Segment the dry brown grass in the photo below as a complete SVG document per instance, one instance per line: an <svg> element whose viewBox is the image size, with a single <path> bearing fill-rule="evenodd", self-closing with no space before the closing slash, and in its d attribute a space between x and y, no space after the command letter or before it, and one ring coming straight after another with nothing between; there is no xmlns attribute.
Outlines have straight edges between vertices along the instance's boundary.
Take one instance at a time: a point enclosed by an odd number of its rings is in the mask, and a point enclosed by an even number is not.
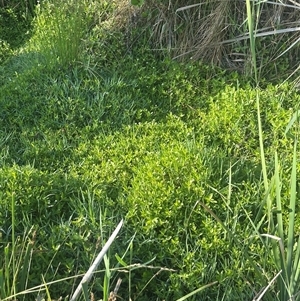
<svg viewBox="0 0 300 301"><path fill-rule="evenodd" d="M168 50L172 57L182 61L191 60L201 60L228 68L246 72L250 61L249 41L247 37L239 38L247 33L246 10L245 2L240 0L170 0L163 3L156 0L149 0L137 14L147 14L147 19L142 18L141 25L150 28L152 48L156 50ZM272 2L268 1L255 6L255 10L259 13L255 16L257 32L263 33L281 29L300 27L300 5L292 0L277 1ZM270 63L275 64L278 56L291 45L299 39L299 30L293 33L271 34L257 39L258 61L262 69ZM287 54L287 59L292 66L295 59L299 51L296 47Z"/></svg>

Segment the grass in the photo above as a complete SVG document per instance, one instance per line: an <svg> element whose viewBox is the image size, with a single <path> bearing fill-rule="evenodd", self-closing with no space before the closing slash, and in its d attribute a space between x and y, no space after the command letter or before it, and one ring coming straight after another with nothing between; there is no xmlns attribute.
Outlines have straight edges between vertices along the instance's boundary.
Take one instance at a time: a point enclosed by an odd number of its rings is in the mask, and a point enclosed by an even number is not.
<svg viewBox="0 0 300 301"><path fill-rule="evenodd" d="M297 92L291 91L289 82L280 85L264 84L264 88L258 88L259 76L253 59L255 88L252 81L235 73L207 66L199 62L179 63L166 56L159 58L141 42L129 52L122 34L114 6L104 6L105 13L92 14L95 3L84 0L79 7L73 1L75 13L68 24L67 13L72 7L64 4L61 9L49 2L38 13L35 23L35 34L20 52L16 52L0 69L0 129L0 184L1 188L0 209L0 300L13 300L14 296L25 299L67 299L72 296L89 267L120 220L124 218L124 226L89 283L81 283L84 293L80 300L108 299L112 292L127 300L242 300L262 296L260 289L265 285L264 297L271 299L296 295L298 253L292 253L293 228L299 229L299 222L295 219L296 146L285 132L287 125L290 136L297 134L296 114L290 123L291 110L300 101ZM284 170L292 170L292 177L281 170L276 153L280 154ZM45 37L58 23L62 30ZM117 30L113 26L114 19L107 18L109 14L117 18ZM248 14L252 17L252 7L248 1ZM280 213L290 207L292 211L287 215ZM255 41L252 35L251 50L255 50ZM56 42L62 46L52 51ZM249 24L250 34L255 25ZM80 14L80 23L74 22ZM116 291L119 277L122 281Z"/></svg>
<svg viewBox="0 0 300 301"><path fill-rule="evenodd" d="M274 172L275 182L276 204L275 209L277 212L277 224L273 219L273 214L274 206L271 200L272 196L269 189L269 185L267 173L267 165L265 157L261 119L259 95L257 92L257 108L258 122L260 141L260 147L261 159L263 170L264 185L265 187L267 204L268 230L271 234L278 234L278 237L270 236L266 234L267 237L271 238L273 247L273 254L277 268L280 269L281 274L277 281L278 285L279 300L288 300L292 299L297 300L299 297L299 293L298 289L299 281L298 271L299 267L299 262L300 246L294 243L295 233L296 204L297 184L297 139L295 139L294 145L292 167L289 192L290 196L289 211L287 223L287 231L285 230L283 218L284 214L283 208L284 200L281 196L281 187L280 172L277 154L275 151L275 170ZM247 1L248 26L249 28L251 50L256 83L259 83L256 59L254 29L252 21L252 11L250 1ZM260 7L257 7L257 13L259 14ZM274 240L278 242L280 246L275 246L276 242ZM283 243L287 241L286 245Z"/></svg>
<svg viewBox="0 0 300 301"><path fill-rule="evenodd" d="M110 272L111 274L109 267L109 260L106 254L110 246L116 238L117 235L121 228L123 224L123 220L122 219L103 248L96 258L91 266L82 279L80 283L72 296L70 300L73 301L77 300L81 290L83 290L84 295L87 296L88 294L87 289L87 285L90 281L93 273L94 273L102 259L104 258L106 271L104 279L105 279L104 285L103 298L105 301L109 297L107 293L109 288Z"/></svg>
<svg viewBox="0 0 300 301"><path fill-rule="evenodd" d="M146 18L142 18L142 24L146 22L153 26L151 37L153 48L160 52L167 49L175 59L185 61L200 60L233 70L237 70L241 73L249 76L253 70L251 64L251 55L247 17L246 2L214 1L198 1L200 2L175 0L171 1L161 1L158 5L155 1L147 0L144 5ZM299 39L299 28L293 25L299 18L299 5L292 3L281 3L277 1L271 1L267 2L257 1L254 6L258 14L253 15L255 23L256 49L259 72L262 78L266 77L279 84L282 77L286 78L298 67L298 63L292 59L298 55L298 50L295 46ZM282 56L283 52L290 55Z"/></svg>
<svg viewBox="0 0 300 301"><path fill-rule="evenodd" d="M261 221L258 225L254 220L250 220L258 236L267 238L265 246L266 250L270 250L270 245L272 246L271 250L276 266L279 270L275 277L271 280L262 293L258 294L259 301L276 280L277 284L277 290L275 289L276 295L278 300L297 300L299 297L298 285L299 281L299 258L300 246L295 242L295 230L297 182L297 139L295 137L290 185L288 192L290 196L290 202L288 208L289 213L288 218L284 220L284 208L285 200L281 195L281 190L282 184L280 167L279 166L277 153L275 150L275 162L274 181L269 182L267 170L267 164L264 147L264 137L262 127L262 121L260 106L260 94L258 89L259 81L256 54L255 32L253 22L255 13L260 15L260 7L258 6L255 11L250 1L246 1L247 11L247 17L252 58L252 63L256 87L256 100L261 161L264 187L265 187L266 213L264 217L258 216ZM260 227L265 217L267 221L267 234L260 234ZM205 209L213 215L223 226L226 231L232 235L232 232L226 228L222 222L210 209L203 205ZM276 201L276 205L272 205L272 189L275 189ZM278 218L274 221L274 211ZM298 119L293 117L292 119L294 123ZM288 130L292 124L290 121Z"/></svg>
<svg viewBox="0 0 300 301"><path fill-rule="evenodd" d="M63 5L58 5L61 3L55 1L42 3L43 4L38 3L36 7L37 14L34 21L35 25L35 33L31 39L27 47L27 51L34 52L43 53L42 63L51 66L56 65L56 62L63 67L67 67L78 60L80 44L83 37L84 31L88 30L89 23L91 22L85 14L84 7L88 5L88 1L84 2L75 0L73 1L69 1Z"/></svg>

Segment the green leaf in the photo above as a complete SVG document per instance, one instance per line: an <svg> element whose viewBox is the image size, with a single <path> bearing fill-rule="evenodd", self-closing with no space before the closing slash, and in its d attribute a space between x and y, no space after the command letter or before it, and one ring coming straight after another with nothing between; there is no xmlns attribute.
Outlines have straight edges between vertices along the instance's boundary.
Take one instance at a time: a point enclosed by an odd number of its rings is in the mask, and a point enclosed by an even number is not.
<svg viewBox="0 0 300 301"><path fill-rule="evenodd" d="M90 300L89 299L88 292L88 286L87 282L83 282L82 284L82 288L84 299L86 301Z"/></svg>
<svg viewBox="0 0 300 301"><path fill-rule="evenodd" d="M289 133L291 129L295 122L299 120L299 118L300 110L297 110L293 115L288 124L285 131L285 135L290 136L288 137L294 138L294 136L293 135Z"/></svg>
<svg viewBox="0 0 300 301"><path fill-rule="evenodd" d="M176 301L182 301L187 299L197 293L209 287L218 283L218 281L217 281L210 283L199 288L190 293L179 299Z"/></svg>
<svg viewBox="0 0 300 301"><path fill-rule="evenodd" d="M127 265L125 261L117 254L115 254L115 256L118 262L124 267L128 266Z"/></svg>
<svg viewBox="0 0 300 301"><path fill-rule="evenodd" d="M143 5L144 1L145 0L131 0L131 4L135 6L139 6Z"/></svg>

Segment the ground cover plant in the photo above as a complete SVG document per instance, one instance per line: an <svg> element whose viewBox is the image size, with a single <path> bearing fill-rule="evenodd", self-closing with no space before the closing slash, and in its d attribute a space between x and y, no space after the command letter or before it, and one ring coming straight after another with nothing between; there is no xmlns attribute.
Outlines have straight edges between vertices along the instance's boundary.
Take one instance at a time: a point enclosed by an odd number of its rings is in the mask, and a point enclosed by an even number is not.
<svg viewBox="0 0 300 301"><path fill-rule="evenodd" d="M289 124L293 109L299 102L299 95L288 82L281 85L263 84L264 88L253 87L251 79L198 62L182 63L172 60L167 54L158 56L148 46L147 31L135 46L128 47L128 32L120 27L120 19L124 21L117 5L86 1L78 2L74 0L60 6L54 1L38 7L38 15L33 23L35 35L0 68L0 185L1 189L0 208L0 300L14 300L13 295L24 292L16 298L22 300L69 298L84 274L120 220L125 221L117 239L111 246L88 289L91 300L107 300L119 278L123 279L117 294L125 299L140 300L249 300L258 295L261 288L270 284L264 298L284 300L284 285L291 287L291 295L298 293L287 281L286 275L291 272L290 262L279 287L271 283L285 257L283 252L270 252L276 245L259 238L261 233L278 237L284 242L283 225L276 234L276 223L283 224L289 220L280 214L279 204L289 209L289 172L293 166L292 188L295 184L296 169L293 135L297 134L297 114ZM273 182L265 188L259 137L263 137L265 163L268 167L264 176L270 178L276 170ZM271 214L275 208L279 209L272 229L264 213ZM257 95L260 103L261 131L257 125ZM279 162L287 172L279 178ZM275 195L277 199L276 208L269 200ZM68 20L70 10L74 12L69 23L59 21ZM300 225L294 217L296 233ZM284 133L288 124L290 137ZM289 245L294 238L289 234ZM138 34L135 26L132 35Z"/></svg>

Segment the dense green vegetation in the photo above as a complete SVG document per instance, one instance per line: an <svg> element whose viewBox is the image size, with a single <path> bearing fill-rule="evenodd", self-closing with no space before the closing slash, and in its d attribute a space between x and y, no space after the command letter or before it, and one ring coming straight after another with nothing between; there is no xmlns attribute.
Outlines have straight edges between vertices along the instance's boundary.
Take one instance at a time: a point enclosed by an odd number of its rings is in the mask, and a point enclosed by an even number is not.
<svg viewBox="0 0 300 301"><path fill-rule="evenodd" d="M276 212L280 207L268 199L278 199L277 188L281 186L281 203L284 209L283 223L288 226L290 187L294 141L297 136L297 116L287 135L285 131L300 100L299 94L289 82L274 84L262 78L260 87L254 87L252 77L197 61L181 62L172 59L166 50L159 54L152 50L147 28L128 27L127 4L71 0L65 3L55 0L36 5L35 17L16 19L1 32L0 105L0 300L15 300L12 295L55 280L63 281L43 286L41 293L37 290L18 296L18 300L49 299L45 287L53 299L68 299L81 277L64 279L70 276L83 275L119 221L124 217L125 223L89 288L97 300L102 299L105 290L112 291L119 276L123 280L118 293L125 300L176 300L206 284L217 283L193 296L188 300L252 300L271 280L279 270L269 239L259 234L279 235L271 226L271 210L276 224L280 219ZM263 180L256 97L259 97L265 158L270 186L266 193ZM268 289L265 300L280 300L276 283ZM278 165L276 152L281 165L280 180L272 178ZM300 223L295 221L295 234L299 233ZM6 18L9 9L5 7L1 18ZM29 30L27 35L20 28Z"/></svg>

